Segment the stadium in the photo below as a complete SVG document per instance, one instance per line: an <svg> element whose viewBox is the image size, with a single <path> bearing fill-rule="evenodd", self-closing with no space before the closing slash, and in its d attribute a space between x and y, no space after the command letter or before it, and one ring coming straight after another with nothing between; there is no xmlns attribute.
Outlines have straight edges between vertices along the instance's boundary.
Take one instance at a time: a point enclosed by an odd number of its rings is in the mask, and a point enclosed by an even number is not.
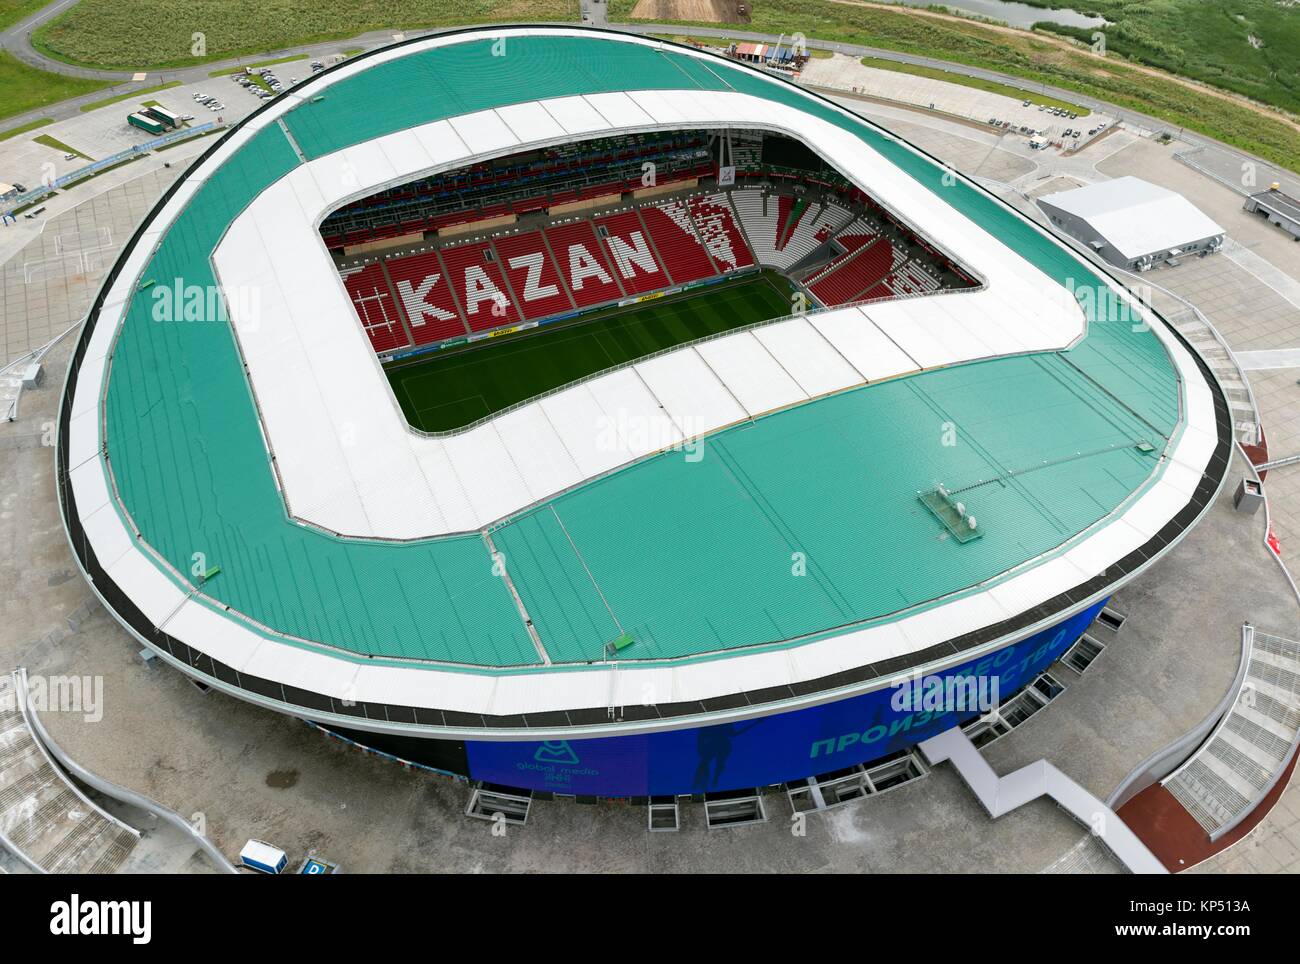
<svg viewBox="0 0 1300 964"><path fill-rule="evenodd" d="M667 42L599 30L523 27L465 30L398 43L327 69L252 114L213 145L156 205L110 272L78 340L63 400L58 441L61 510L73 550L94 592L139 642L204 685L496 790L611 797L735 794L867 768L907 768L915 744L980 714L981 706L934 710L900 701L901 683L981 681L1010 699L1074 644L1114 591L1154 564L1195 525L1224 483L1232 440L1228 408L1216 380L1181 335L1109 275L971 181L885 130L771 73Z"/></svg>

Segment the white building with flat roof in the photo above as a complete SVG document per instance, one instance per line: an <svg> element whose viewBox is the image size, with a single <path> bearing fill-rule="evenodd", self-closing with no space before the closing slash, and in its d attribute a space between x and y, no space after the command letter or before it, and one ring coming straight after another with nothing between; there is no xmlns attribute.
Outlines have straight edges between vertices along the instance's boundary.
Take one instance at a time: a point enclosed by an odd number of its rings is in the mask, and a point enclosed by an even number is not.
<svg viewBox="0 0 1300 964"><path fill-rule="evenodd" d="M1180 194L1130 175L1039 198L1038 203L1053 225L1093 249L1108 262L1127 270L1144 271L1162 262L1193 254L1204 255L1217 250L1223 243L1225 230Z"/></svg>

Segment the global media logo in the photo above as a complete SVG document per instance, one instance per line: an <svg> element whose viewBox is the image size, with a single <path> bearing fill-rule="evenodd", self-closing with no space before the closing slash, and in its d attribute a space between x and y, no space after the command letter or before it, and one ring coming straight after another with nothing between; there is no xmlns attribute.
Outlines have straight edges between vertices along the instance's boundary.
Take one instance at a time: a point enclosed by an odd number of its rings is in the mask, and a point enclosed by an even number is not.
<svg viewBox="0 0 1300 964"><path fill-rule="evenodd" d="M584 779L598 776L600 771L596 768L581 763L580 757L568 741L561 740L539 742L529 759L518 760L514 765L518 771L540 777L546 787L562 792L572 792L575 779L581 783Z"/></svg>
<svg viewBox="0 0 1300 964"><path fill-rule="evenodd" d="M533 757L535 761L545 764L578 765L580 761L576 753L567 741L561 740L559 741L545 741L540 744Z"/></svg>

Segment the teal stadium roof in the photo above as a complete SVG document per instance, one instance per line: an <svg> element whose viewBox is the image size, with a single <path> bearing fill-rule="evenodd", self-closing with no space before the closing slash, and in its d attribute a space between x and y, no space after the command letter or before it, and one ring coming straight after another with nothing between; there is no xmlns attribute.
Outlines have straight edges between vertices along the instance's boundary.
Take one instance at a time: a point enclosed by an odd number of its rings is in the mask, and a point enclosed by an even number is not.
<svg viewBox="0 0 1300 964"><path fill-rule="evenodd" d="M613 657L627 663L713 659L734 650L794 647L987 590L1014 571L1047 563L1081 533L1106 525L1160 478L1183 426L1185 385L1163 339L1107 301L1084 302L1086 334L1066 348L924 370L818 398L709 434L701 461L663 451L559 493L476 532L401 542L339 537L291 518L266 447L255 397L229 324L214 318L168 324L153 320L150 292L129 293L102 395L103 465L116 514L139 532L150 565L211 612L281 643L341 659L479 673L564 672L606 658L606 645L626 631L637 641ZM598 36L541 33L510 38L508 57L492 56L493 38L473 36L357 69L252 134L190 192L175 221L158 229L137 279L214 286L213 254L233 219L266 189L304 164L409 127L504 105L593 92L672 90L738 92L800 110L850 134L960 215L973 220L1057 286L1106 288L1107 280L1014 212L963 179L945 185L937 163L873 125L758 72L677 49ZM966 545L949 538L916 497L939 481L963 493L984 534ZM494 572L488 536L503 555L545 653L539 653L506 581ZM796 553L807 561L807 577L791 578ZM196 588L199 564L221 572ZM950 428L959 444L940 443Z"/></svg>

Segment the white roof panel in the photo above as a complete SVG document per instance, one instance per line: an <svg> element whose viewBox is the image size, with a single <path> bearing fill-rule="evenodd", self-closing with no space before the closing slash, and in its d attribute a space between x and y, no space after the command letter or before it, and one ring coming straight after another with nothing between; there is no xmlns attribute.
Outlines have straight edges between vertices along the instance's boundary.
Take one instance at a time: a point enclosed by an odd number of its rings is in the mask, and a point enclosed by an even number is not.
<svg viewBox="0 0 1300 964"><path fill-rule="evenodd" d="M544 102L544 107L568 134L587 134L610 129L610 123L582 96L572 96L551 99Z"/></svg>
<svg viewBox="0 0 1300 964"><path fill-rule="evenodd" d="M659 90L629 91L628 96L650 116L657 124L667 124L680 123L686 119L686 115L665 97Z"/></svg>
<svg viewBox="0 0 1300 964"><path fill-rule="evenodd" d="M656 398L686 437L693 438L747 417L747 413L695 350L665 354L639 363L634 366Z"/></svg>
<svg viewBox="0 0 1300 964"><path fill-rule="evenodd" d="M107 569L135 545L134 537L127 531L120 518L114 505L107 503L92 513L82 515L82 523L85 534L101 566Z"/></svg>
<svg viewBox="0 0 1300 964"><path fill-rule="evenodd" d="M110 566L103 567L110 577L129 597L154 626L160 625L177 609L185 598L179 589L141 550L125 552Z"/></svg>
<svg viewBox="0 0 1300 964"><path fill-rule="evenodd" d="M1128 258L1161 252L1223 233L1225 230L1180 194L1132 176L1125 176L1071 190L1043 196L1040 201L1084 220Z"/></svg>
<svg viewBox="0 0 1300 964"><path fill-rule="evenodd" d="M469 157L472 152L449 122L442 120L419 126L411 129L434 164L439 165L446 164Z"/></svg>
<svg viewBox="0 0 1300 964"><path fill-rule="evenodd" d="M182 640L203 639L202 650L214 659L238 670L243 670L252 655L264 641L247 626L215 612L199 601L190 598L167 622L166 629L169 635Z"/></svg>
<svg viewBox="0 0 1300 964"><path fill-rule="evenodd" d="M431 493L436 495L435 510L431 512L431 518L435 515L440 521L439 531L452 533L469 531L478 527L475 511L446 450L445 443L440 439L427 439L425 444L415 448L416 457L420 467L420 471ZM421 521L413 519L411 524L412 528Z"/></svg>
<svg viewBox="0 0 1300 964"><path fill-rule="evenodd" d="M511 130L515 137L522 143L547 140L562 136L565 132L556 119L537 102L531 102L496 108L497 113Z"/></svg>
<svg viewBox="0 0 1300 964"><path fill-rule="evenodd" d="M792 320L754 329L754 335L782 365L811 399L815 397L863 383L863 378L806 319L797 318Z"/></svg>
<svg viewBox="0 0 1300 964"><path fill-rule="evenodd" d="M606 449L613 460L611 467L682 442L684 438L675 421L659 407L659 403L635 368L625 368L586 383L586 387L602 411L594 427L596 447ZM573 445L565 433L566 444L573 450Z"/></svg>
<svg viewBox="0 0 1300 964"><path fill-rule="evenodd" d="M452 118L449 122L461 140L469 149L472 154L490 153L518 144L518 140L500 116L494 110L487 110Z"/></svg>
<svg viewBox="0 0 1300 964"><path fill-rule="evenodd" d="M534 403L505 414L491 423L512 455L528 489L535 500L579 484L585 477L540 404Z"/></svg>
<svg viewBox="0 0 1300 964"><path fill-rule="evenodd" d="M964 354L954 347L943 344L924 320L928 312L928 308L920 307L930 299L913 299L905 301L889 302L865 306L862 310L872 322L923 369L934 368L962 360Z"/></svg>
<svg viewBox="0 0 1300 964"><path fill-rule="evenodd" d="M864 310L857 308L826 312L809 316L808 321L870 382L917 370L921 367L874 324Z"/></svg>
<svg viewBox="0 0 1300 964"><path fill-rule="evenodd" d="M586 94L584 98L613 128L623 128L644 127L653 125L656 121L626 93L620 92Z"/></svg>
<svg viewBox="0 0 1300 964"><path fill-rule="evenodd" d="M110 497L103 463L100 459L94 459L85 462L69 471L69 477L71 481L78 514L83 518L108 503Z"/></svg>
<svg viewBox="0 0 1300 964"><path fill-rule="evenodd" d="M533 501L516 464L493 426L487 423L461 435L442 440L448 455L467 496L475 510L477 526L483 526Z"/></svg>
<svg viewBox="0 0 1300 964"><path fill-rule="evenodd" d="M781 365L752 333L744 332L739 334L699 343L695 348L749 414L754 416L806 400L808 396Z"/></svg>
<svg viewBox="0 0 1300 964"><path fill-rule="evenodd" d="M407 179L436 165L420 138L411 130L401 132L403 136L387 138L383 141L382 149L384 154L396 175Z"/></svg>
<svg viewBox="0 0 1300 964"><path fill-rule="evenodd" d="M99 429L100 412L96 409L73 417L69 424L67 464L70 468L74 468L89 460L93 459L100 454L101 448Z"/></svg>

